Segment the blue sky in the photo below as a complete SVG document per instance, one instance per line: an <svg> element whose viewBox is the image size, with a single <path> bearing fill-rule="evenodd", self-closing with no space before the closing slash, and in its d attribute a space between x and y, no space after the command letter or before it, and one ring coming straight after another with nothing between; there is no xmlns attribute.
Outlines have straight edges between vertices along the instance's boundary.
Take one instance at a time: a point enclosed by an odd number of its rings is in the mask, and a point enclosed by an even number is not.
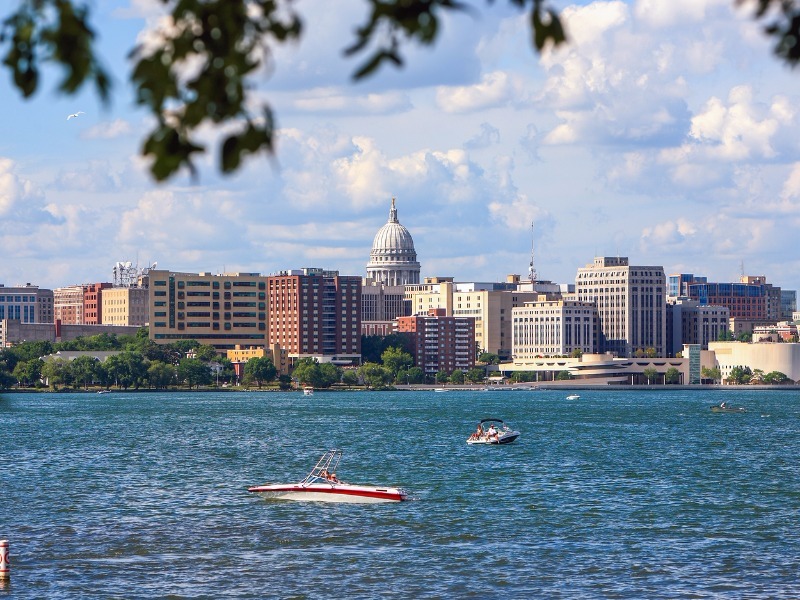
<svg viewBox="0 0 800 600"><path fill-rule="evenodd" d="M364 2L355 0L303 0L296 3L306 25L300 43L275 50L273 72L256 78L257 94L273 106L278 122L277 167L264 158L250 159L234 177L219 176L213 154L201 160L199 181L180 176L165 184L153 183L138 152L149 117L133 106L126 55L137 41L148 40L164 22L154 0L106 1L93 3L104 63L116 79L111 107L103 107L89 88L68 99L55 93L58 73L48 71L35 98L23 101L4 70L0 79L0 107L5 116L0 143L0 229L4 259L0 263L0 284L31 283L46 287L111 280L114 262L129 261L180 271L273 272L310 266L364 276L374 234L386 222L392 196L396 197L399 217L414 238L423 276L454 276L458 280L500 280L510 273L526 274L531 251L531 222L535 220L536 267L540 278L573 283L577 269L601 255L627 255L634 265L662 265L667 272L691 272L718 281L736 281L743 270L787 289L800 289L800 75L779 63L747 7L736 10L733 0L655 0L561 3L570 44L538 56L530 47L527 17L503 3L473 2L477 14L448 17L434 49L407 49L404 70L386 69L364 83L352 84L350 76L360 63L341 55L363 18ZM207 129L203 138L212 144L222 132ZM80 110L86 113L67 122L66 115Z"/></svg>

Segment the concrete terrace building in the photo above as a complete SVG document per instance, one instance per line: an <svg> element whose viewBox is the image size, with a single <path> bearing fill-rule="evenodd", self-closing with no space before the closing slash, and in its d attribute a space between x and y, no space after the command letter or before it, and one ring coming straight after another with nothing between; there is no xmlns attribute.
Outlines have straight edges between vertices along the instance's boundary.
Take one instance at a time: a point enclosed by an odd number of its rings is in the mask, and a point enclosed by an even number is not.
<svg viewBox="0 0 800 600"><path fill-rule="evenodd" d="M358 276L341 276L335 271L307 268L299 270L286 271L267 277L267 291L269 314L268 344L275 344L287 350L290 359L308 357L323 358L339 364L359 363L361 353L361 341L362 279Z"/></svg>
<svg viewBox="0 0 800 600"><path fill-rule="evenodd" d="M601 352L610 352L620 357L632 357L637 350L655 349L656 356L666 356L666 278L662 266L630 266L627 257L596 257L594 263L578 270L576 281L576 297L579 302L596 304L599 327L598 339Z"/></svg>
<svg viewBox="0 0 800 600"><path fill-rule="evenodd" d="M149 338L158 343L170 343L180 340L194 339L204 344L213 345L220 354L237 346L267 346L267 277L254 273L213 274L209 273L183 273L164 270L149 270Z"/></svg>
<svg viewBox="0 0 800 600"><path fill-rule="evenodd" d="M367 272L367 277L388 286L400 286L420 283L420 265L417 261L417 256L412 237L406 228L398 220L394 197L391 204L388 222L375 234L369 261L366 268Z"/></svg>
<svg viewBox="0 0 800 600"><path fill-rule="evenodd" d="M476 354L474 327L474 319L467 317L456 317L444 315L444 309L432 309L425 315L404 316L397 319L397 332L410 337L416 366L422 369L426 376L433 377L439 371L449 374L456 370L467 371L474 367Z"/></svg>
<svg viewBox="0 0 800 600"><path fill-rule="evenodd" d="M7 287L0 283L0 319L16 320L23 324L40 323L54 323L53 298L53 291L48 289L41 289L37 286L28 283L23 286Z"/></svg>
<svg viewBox="0 0 800 600"><path fill-rule="evenodd" d="M524 306L512 309L512 355L514 360L527 360L539 357L568 356L577 350L584 354L596 353L597 341L597 314L595 305L541 295L536 302L526 302Z"/></svg>

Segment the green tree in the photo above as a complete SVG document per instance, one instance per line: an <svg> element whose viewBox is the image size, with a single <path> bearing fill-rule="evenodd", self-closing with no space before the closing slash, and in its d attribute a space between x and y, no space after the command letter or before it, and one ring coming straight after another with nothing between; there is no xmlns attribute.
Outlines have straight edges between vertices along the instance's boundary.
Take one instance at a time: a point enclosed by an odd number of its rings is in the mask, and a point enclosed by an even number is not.
<svg viewBox="0 0 800 600"><path fill-rule="evenodd" d="M740 385L749 383L752 376L752 370L748 367L736 366L731 369L729 380L736 384Z"/></svg>
<svg viewBox="0 0 800 600"><path fill-rule="evenodd" d="M386 389L393 379L393 375L387 368L380 364L367 362L361 365L358 369L358 373L359 377L367 387L374 389Z"/></svg>
<svg viewBox="0 0 800 600"><path fill-rule="evenodd" d="M220 356L213 345L199 344L194 350L196 358L204 362L209 362L218 360Z"/></svg>
<svg viewBox="0 0 800 600"><path fill-rule="evenodd" d="M177 368L177 377L178 381L186 383L190 389L197 386L210 384L213 380L211 371L206 363L196 358L183 358L180 362Z"/></svg>
<svg viewBox="0 0 800 600"><path fill-rule="evenodd" d="M459 385L464 383L465 379L465 375L462 370L456 369L451 373L449 377L449 381L451 384L455 384Z"/></svg>
<svg viewBox="0 0 800 600"><path fill-rule="evenodd" d="M77 384L83 384L84 389L88 389L88 385L94 381L98 371L99 360L95 357L87 355L83 355L75 358L70 364L70 368L73 377L73 381Z"/></svg>
<svg viewBox="0 0 800 600"><path fill-rule="evenodd" d="M654 358L657 356L657 352L655 348L651 347L649 347L645 349L644 353L645 357L650 358Z"/></svg>
<svg viewBox="0 0 800 600"><path fill-rule="evenodd" d="M12 375L5 370L0 370L0 389L9 389L16 384L18 380Z"/></svg>
<svg viewBox="0 0 800 600"><path fill-rule="evenodd" d="M146 379L147 375L147 366L142 355L135 352L125 351L118 354L110 356L101 364L106 373L106 381L111 384L127 389L132 386L137 389Z"/></svg>
<svg viewBox="0 0 800 600"><path fill-rule="evenodd" d="M487 352L483 352L478 355L477 361L480 363L491 364L495 365L500 363L500 358L498 354Z"/></svg>
<svg viewBox="0 0 800 600"><path fill-rule="evenodd" d="M381 355L381 361L384 367L386 367L394 377L402 370L406 370L414 365L414 361L412 355L398 347L388 347Z"/></svg>
<svg viewBox="0 0 800 600"><path fill-rule="evenodd" d="M646 367L648 368L643 369L642 373L646 380L649 386L655 379L658 375L657 369L650 367Z"/></svg>
<svg viewBox="0 0 800 600"><path fill-rule="evenodd" d="M292 385L292 380L290 376L285 374L283 374L278 377L279 387L282 390L287 390L291 389Z"/></svg>
<svg viewBox="0 0 800 600"><path fill-rule="evenodd" d="M789 377L785 374L781 372L777 371L773 371L764 375L763 379L764 383L772 385L777 384L784 384L790 381Z"/></svg>
<svg viewBox="0 0 800 600"><path fill-rule="evenodd" d="M57 358L51 360L45 361L41 371L42 377L46 380L47 384L53 387L53 389L57 389L59 385L68 385L71 380L71 375L68 363L65 359Z"/></svg>
<svg viewBox="0 0 800 600"><path fill-rule="evenodd" d="M580 348L576 348L570 353L570 357L573 358L581 358L583 353L583 352Z"/></svg>
<svg viewBox="0 0 800 600"><path fill-rule="evenodd" d="M362 335L362 349L361 353L363 363L369 362L380 363L383 352L390 347L399 348L407 352L411 352L410 340L408 336L404 334L395 333L387 336L381 336L377 335L367 336Z"/></svg>
<svg viewBox="0 0 800 600"><path fill-rule="evenodd" d="M572 373L569 372L571 371L566 370L562 370L557 374L556 379L557 380L570 380L573 378Z"/></svg>
<svg viewBox="0 0 800 600"><path fill-rule="evenodd" d="M719 333L718 338L717 336L717 341L733 341L734 339L733 333L728 329L722 329Z"/></svg>
<svg viewBox="0 0 800 600"><path fill-rule="evenodd" d="M665 382L668 384L676 384L680 383L680 372L676 367L671 367L666 371L665 376Z"/></svg>
<svg viewBox="0 0 800 600"><path fill-rule="evenodd" d="M298 361L292 374L294 378L298 380L300 384L307 385L317 388L326 388L340 381L341 377L341 368L331 363L325 363L321 364L311 358L305 358Z"/></svg>
<svg viewBox="0 0 800 600"><path fill-rule="evenodd" d="M259 389L261 387L262 382L268 382L274 380L277 374L277 370L271 359L267 357L254 357L245 362L244 371L245 381L255 380Z"/></svg>
<svg viewBox="0 0 800 600"><path fill-rule="evenodd" d="M349 386L354 386L359 384L359 379L356 370L352 369L344 369L342 376L342 383L343 383Z"/></svg>
<svg viewBox="0 0 800 600"><path fill-rule="evenodd" d="M39 381L41 377L41 370L44 363L41 359L37 358L18 362L12 373L15 378L24 386L29 386Z"/></svg>
<svg viewBox="0 0 800 600"><path fill-rule="evenodd" d="M736 340L743 343L751 343L752 341L752 333L750 332L742 332L737 336Z"/></svg>
<svg viewBox="0 0 800 600"><path fill-rule="evenodd" d="M438 384L443 384L448 382L449 378L449 377L446 371L440 370L436 372L435 377L435 382Z"/></svg>
<svg viewBox="0 0 800 600"><path fill-rule="evenodd" d="M479 383L484 381L486 376L485 368L478 367L474 367L465 373L467 378L471 383Z"/></svg>
<svg viewBox="0 0 800 600"><path fill-rule="evenodd" d="M411 384L421 384L424 382L425 376L424 372L422 368L417 366L409 368L406 372L407 378L407 382Z"/></svg>
<svg viewBox="0 0 800 600"><path fill-rule="evenodd" d="M157 389L166 389L176 381L176 369L173 365L160 361L154 361L149 364L147 371L148 381L150 386Z"/></svg>
<svg viewBox="0 0 800 600"><path fill-rule="evenodd" d="M721 379L721 370L717 367L710 368L708 367L701 367L701 378L704 380L711 380L715 383Z"/></svg>

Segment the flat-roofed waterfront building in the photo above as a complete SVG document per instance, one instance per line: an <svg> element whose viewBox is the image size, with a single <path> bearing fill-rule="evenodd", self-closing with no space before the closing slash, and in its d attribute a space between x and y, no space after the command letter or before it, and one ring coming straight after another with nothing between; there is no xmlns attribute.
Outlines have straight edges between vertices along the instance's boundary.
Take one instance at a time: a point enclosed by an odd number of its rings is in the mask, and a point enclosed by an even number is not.
<svg viewBox="0 0 800 600"><path fill-rule="evenodd" d="M579 302L595 304L597 308L599 331L598 339L600 352L610 352L619 357L632 357L637 350L645 351L649 348L655 349L656 356L666 356L666 278L662 266L630 266L627 257L596 257L593 263L579 269L576 278L576 298Z"/></svg>
<svg viewBox="0 0 800 600"><path fill-rule="evenodd" d="M597 345L597 312L594 304L549 297L543 293L536 302L526 302L524 306L512 309L512 352L514 361L555 356L568 356L577 351L583 354L595 353Z"/></svg>
<svg viewBox="0 0 800 600"><path fill-rule="evenodd" d="M683 345L699 345L702 350L707 350L709 342L718 340L721 333L729 331L729 309L723 306L703 305L696 301L685 298L672 299L667 307L668 355L674 356L683 351Z"/></svg>
<svg viewBox="0 0 800 600"><path fill-rule="evenodd" d="M84 285L74 285L56 288L53 290L54 296L54 321L59 321L63 324L84 324Z"/></svg>
<svg viewBox="0 0 800 600"><path fill-rule="evenodd" d="M286 271L267 277L267 290L270 316L267 340L269 344L276 344L287 351L291 360L307 357L323 357L338 364L360 363L361 343L362 278L358 276L342 276L336 271L328 271L316 268L306 268L297 270Z"/></svg>
<svg viewBox="0 0 800 600"><path fill-rule="evenodd" d="M502 358L509 358L512 353L512 309L538 299L539 291L518 291L516 282L454 282L452 278L446 278L426 278L424 283L414 286L406 286L406 296L411 302L411 310L413 315L426 314L435 309L443 309L448 316L471 317L475 320L475 343L480 352L488 352L497 354Z"/></svg>
<svg viewBox="0 0 800 600"><path fill-rule="evenodd" d="M0 319L16 320L23 324L42 323L53 323L53 291L27 283L19 286L6 286L0 283Z"/></svg>
<svg viewBox="0 0 800 600"><path fill-rule="evenodd" d="M431 309L427 314L399 317L397 321L397 332L410 337L415 363L430 378L440 371L450 374L456 370L467 371L475 366L476 352L474 330L474 319L470 317L460 317L446 316L443 309Z"/></svg>
<svg viewBox="0 0 800 600"><path fill-rule="evenodd" d="M184 273L165 270L149 270L149 337L157 343L171 343L181 340L193 339L205 344L214 346L220 354L239 346L267 346L267 277L256 273Z"/></svg>
<svg viewBox="0 0 800 600"><path fill-rule="evenodd" d="M103 324L102 311L102 297L105 290L112 287L112 283L93 283L84 286L84 295L83 299L84 303L83 314L83 324L90 325Z"/></svg>
<svg viewBox="0 0 800 600"><path fill-rule="evenodd" d="M405 300L405 287L401 285L395 286L389 286L370 278L366 278L362 280L361 303L361 334L366 335L375 335L386 336L392 332L393 323L399 316L406 316L410 314L410 301Z"/></svg>
<svg viewBox="0 0 800 600"><path fill-rule="evenodd" d="M102 293L102 314L103 324L118 325L144 326L148 323L149 313L149 289L140 287L116 287L104 289Z"/></svg>

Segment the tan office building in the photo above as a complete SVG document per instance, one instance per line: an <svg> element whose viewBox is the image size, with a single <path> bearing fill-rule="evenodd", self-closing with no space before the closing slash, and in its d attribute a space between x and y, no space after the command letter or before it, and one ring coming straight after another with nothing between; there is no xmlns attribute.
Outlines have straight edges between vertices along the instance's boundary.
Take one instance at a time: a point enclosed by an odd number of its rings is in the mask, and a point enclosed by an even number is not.
<svg viewBox="0 0 800 600"><path fill-rule="evenodd" d="M148 288L130 287L105 288L102 293L102 316L103 324L114 325L144 326L148 323L149 311L149 292Z"/></svg>
<svg viewBox="0 0 800 600"><path fill-rule="evenodd" d="M630 266L627 257L595 257L594 263L578 270L576 278L576 299L581 302L595 304L597 308L599 329L598 336L600 352L610 352L619 357L632 357L637 350L655 349L656 356L666 357L666 277L662 266Z"/></svg>
<svg viewBox="0 0 800 600"><path fill-rule="evenodd" d="M267 328L267 308L266 299L267 277L256 273L213 274L209 273L182 273L163 270L149 270L150 291L149 296L149 337L157 343L172 343L179 340L194 339L203 344L212 345L222 354L239 346L266 346Z"/></svg>
<svg viewBox="0 0 800 600"><path fill-rule="evenodd" d="M512 349L514 361L533 359L543 357L568 356L577 350L584 354L596 353L597 343L597 314L595 305L541 295L538 301L526 303L523 307L512 308L512 332L513 338Z"/></svg>
<svg viewBox="0 0 800 600"><path fill-rule="evenodd" d="M450 278L426 278L423 284L412 286L406 286L406 297L411 300L412 315L429 314L431 310L444 309L447 316L464 317L472 317L475 322L475 339L477 352L488 352L497 354L502 358L509 358L512 353L512 309L538 299L539 292L518 292L514 283L456 283Z"/></svg>

